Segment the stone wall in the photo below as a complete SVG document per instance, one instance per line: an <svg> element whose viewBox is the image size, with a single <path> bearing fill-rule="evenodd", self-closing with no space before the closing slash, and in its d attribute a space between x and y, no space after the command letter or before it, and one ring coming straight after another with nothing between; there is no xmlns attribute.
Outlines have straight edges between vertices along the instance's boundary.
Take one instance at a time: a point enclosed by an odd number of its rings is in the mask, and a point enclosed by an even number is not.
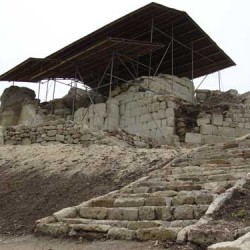
<svg viewBox="0 0 250 250"><path fill-rule="evenodd" d="M74 118L75 122L82 123L90 128L99 129L104 129L112 131L120 128L137 135L144 135L150 138L154 138L155 144L177 144L179 140L178 136L175 135L175 110L176 106L175 101L175 97L191 103L193 102L193 83L186 78L179 78L168 75L162 75L159 77L142 77L126 84L117 87L111 92L112 98L105 103L93 104L88 108L81 108L76 111Z"/></svg>
<svg viewBox="0 0 250 250"><path fill-rule="evenodd" d="M0 144L13 145L27 145L31 144L38 143L45 145L52 142L72 144L80 144L87 145L90 143L95 143L97 140L99 144L107 144L110 142L106 139L114 135L117 139L125 141L129 144L133 146L140 147L152 147L152 142L148 138L140 136L131 135L122 130L118 130L112 133L104 131L95 131L91 130L86 127L71 121L58 120L56 121L44 122L38 125L32 126L26 126L22 125L9 127L4 128L0 127Z"/></svg>
<svg viewBox="0 0 250 250"><path fill-rule="evenodd" d="M185 142L190 143L206 144L210 144L230 141L236 138L250 133L250 104L232 104L227 111L216 112L212 114L202 113L199 114L197 121L198 128L197 129L198 133L186 133Z"/></svg>

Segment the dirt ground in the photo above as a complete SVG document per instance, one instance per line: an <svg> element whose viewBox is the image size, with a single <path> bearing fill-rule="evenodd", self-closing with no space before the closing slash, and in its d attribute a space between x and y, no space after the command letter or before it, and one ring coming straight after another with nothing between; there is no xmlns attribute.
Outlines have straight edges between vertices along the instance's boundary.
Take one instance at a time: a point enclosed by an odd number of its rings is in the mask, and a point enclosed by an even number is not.
<svg viewBox="0 0 250 250"><path fill-rule="evenodd" d="M145 242L109 240L85 241L79 241L67 239L52 239L49 237L35 237L31 235L25 235L27 236L11 237L0 237L0 250L70 250L131 250L145 250L149 249L154 250L166 249L171 250L192 250L192 248L187 246L161 242L155 241L149 241Z"/></svg>
<svg viewBox="0 0 250 250"><path fill-rule="evenodd" d="M141 250L152 249L156 250L165 248L162 246L157 245L156 246L157 242L141 242L119 241L92 241L88 242L84 241L84 242L69 240L63 240L53 239L45 237L40 237L36 238L30 235L21 237L14 238L10 238L0 239L0 250L70 250L129 250Z"/></svg>
<svg viewBox="0 0 250 250"><path fill-rule="evenodd" d="M177 153L171 149L137 149L129 146L123 142L118 142L114 145L100 145L94 144L85 148L80 145L67 145L63 144L42 146L41 145L23 146L0 146L0 235L23 235L30 234L35 221L51 214L65 207L76 205L84 201L117 189L147 174L154 169L171 160Z"/></svg>
<svg viewBox="0 0 250 250"><path fill-rule="evenodd" d="M250 181L247 181L247 182L243 187L236 190L233 195L232 199L228 200L222 208L214 215L214 219L217 220L224 220L232 223L236 223L240 226L242 227L246 227L250 226Z"/></svg>

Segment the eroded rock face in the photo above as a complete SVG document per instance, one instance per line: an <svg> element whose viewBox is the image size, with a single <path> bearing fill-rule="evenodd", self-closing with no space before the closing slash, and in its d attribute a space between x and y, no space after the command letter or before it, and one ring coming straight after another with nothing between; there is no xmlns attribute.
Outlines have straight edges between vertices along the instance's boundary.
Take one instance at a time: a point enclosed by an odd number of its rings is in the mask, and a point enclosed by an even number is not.
<svg viewBox="0 0 250 250"><path fill-rule="evenodd" d="M0 125L5 126L17 125L24 103L31 101L35 101L35 93L34 91L30 89L25 87L12 86L10 87L5 89L1 97L0 118Z"/></svg>
<svg viewBox="0 0 250 250"><path fill-rule="evenodd" d="M74 87L70 89L67 95L62 98L62 102L67 108L72 109L73 103L74 101L74 109L76 110L79 108L83 107L87 108L90 102L89 96L87 92L84 90Z"/></svg>

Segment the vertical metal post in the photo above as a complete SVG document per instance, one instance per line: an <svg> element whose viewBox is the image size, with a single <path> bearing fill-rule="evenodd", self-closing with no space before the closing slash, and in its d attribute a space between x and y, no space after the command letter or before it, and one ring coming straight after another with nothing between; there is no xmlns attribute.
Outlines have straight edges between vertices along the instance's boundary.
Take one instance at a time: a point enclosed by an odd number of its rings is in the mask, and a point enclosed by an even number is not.
<svg viewBox="0 0 250 250"><path fill-rule="evenodd" d="M73 93L72 106L72 121L74 118L75 104L75 96ZM73 79L71 82L71 89L72 91L73 83ZM76 92L75 91L75 93L76 93Z"/></svg>
<svg viewBox="0 0 250 250"><path fill-rule="evenodd" d="M193 45L193 41L191 44L192 51L191 49L191 61L192 59L191 64L191 68L192 66L191 71L191 76L193 85L194 87L194 80L193 82L194 74L194 60ZM192 101L194 101L194 91L193 89L192 97Z"/></svg>
<svg viewBox="0 0 250 250"><path fill-rule="evenodd" d="M192 67L191 71L192 69L191 76L193 82L194 74L194 59L193 46L193 41L191 47L192 49L191 54L192 52L191 57L192 62L191 63Z"/></svg>
<svg viewBox="0 0 250 250"><path fill-rule="evenodd" d="M53 93L53 97L52 97L54 101L55 92L56 86L56 80L54 78L54 84Z"/></svg>
<svg viewBox="0 0 250 250"><path fill-rule="evenodd" d="M40 98L40 88L41 82L39 80L38 87L38 101Z"/></svg>
<svg viewBox="0 0 250 250"><path fill-rule="evenodd" d="M150 40L151 44L153 41L153 36L154 24L154 20L152 17L151 28ZM150 50L149 61L149 77L151 75L151 71L152 57L152 49Z"/></svg>
<svg viewBox="0 0 250 250"><path fill-rule="evenodd" d="M171 54L172 60L172 95L174 91L174 82L173 78L174 72L174 37L173 32L174 34L173 24L172 27L172 44L171 42L172 48L172 56Z"/></svg>
<svg viewBox="0 0 250 250"><path fill-rule="evenodd" d="M111 68L110 74L110 78L109 93L109 98L111 98L111 87L113 79L113 73L114 59L114 53L112 53Z"/></svg>
<svg viewBox="0 0 250 250"><path fill-rule="evenodd" d="M137 61L136 66L136 75L138 79L139 76L139 62L138 64L139 60L139 56L137 56L137 60L135 61Z"/></svg>
<svg viewBox="0 0 250 250"><path fill-rule="evenodd" d="M14 87L14 80L12 84Z"/></svg>
<svg viewBox="0 0 250 250"><path fill-rule="evenodd" d="M218 77L219 87L220 92L221 90L221 78L220 71L218 71Z"/></svg>
<svg viewBox="0 0 250 250"><path fill-rule="evenodd" d="M46 90L46 101L47 103L48 96L48 92L49 84L49 80L47 81Z"/></svg>

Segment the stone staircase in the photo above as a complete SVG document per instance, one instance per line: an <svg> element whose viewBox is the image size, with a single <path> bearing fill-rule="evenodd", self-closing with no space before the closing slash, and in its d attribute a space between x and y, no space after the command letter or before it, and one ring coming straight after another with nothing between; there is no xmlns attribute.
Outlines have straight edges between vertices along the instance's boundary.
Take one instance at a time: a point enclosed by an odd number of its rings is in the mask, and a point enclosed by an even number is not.
<svg viewBox="0 0 250 250"><path fill-rule="evenodd" d="M92 199L77 206L63 209L50 216L37 221L35 227L35 233L49 234L55 236L65 236L87 238L104 238L134 240L168 240L175 241L179 232L184 228L188 226L193 225L204 215L211 204L218 195L223 193L235 184L237 180L244 178L250 170L250 136L240 140L219 145L208 145L197 149L192 152L178 157L161 169L157 169L148 176L140 179L119 190L107 194L103 196Z"/></svg>

